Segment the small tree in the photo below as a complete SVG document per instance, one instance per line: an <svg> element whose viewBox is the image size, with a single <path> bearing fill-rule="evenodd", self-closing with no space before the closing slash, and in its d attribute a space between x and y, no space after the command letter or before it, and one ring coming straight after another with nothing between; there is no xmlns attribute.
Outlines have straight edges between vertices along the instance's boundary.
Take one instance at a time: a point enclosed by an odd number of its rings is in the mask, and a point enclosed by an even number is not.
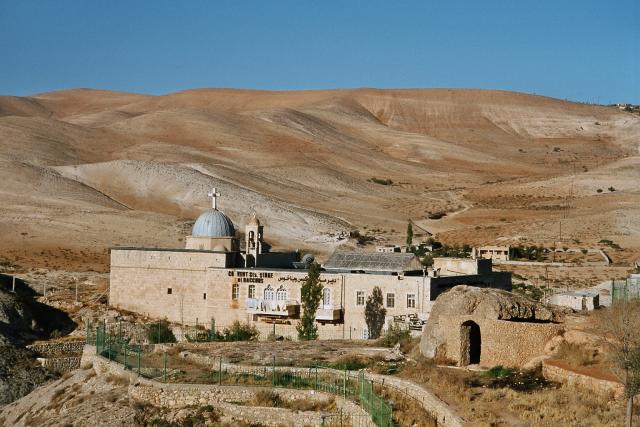
<svg viewBox="0 0 640 427"><path fill-rule="evenodd" d="M406 243L409 248L412 246L413 238L413 229L411 221L409 221L407 226L406 237Z"/></svg>
<svg viewBox="0 0 640 427"><path fill-rule="evenodd" d="M369 338L374 339L379 338L385 322L386 310L383 306L383 297L381 289L377 286L373 288L372 294L368 296L365 307L365 319L369 332Z"/></svg>
<svg viewBox="0 0 640 427"><path fill-rule="evenodd" d="M316 313L319 307L322 296L323 287L320 282L320 267L318 263L314 262L310 265L307 278L301 289L301 298L303 313L301 318L296 327L299 340L313 340L317 339L317 327L315 324Z"/></svg>
<svg viewBox="0 0 640 427"><path fill-rule="evenodd" d="M632 300L630 301L616 301L604 314L600 324L603 335L611 351L612 371L624 385L625 398L627 399L626 421L625 426L631 427L633 422L633 401L635 396L640 393L640 332L640 300Z"/></svg>

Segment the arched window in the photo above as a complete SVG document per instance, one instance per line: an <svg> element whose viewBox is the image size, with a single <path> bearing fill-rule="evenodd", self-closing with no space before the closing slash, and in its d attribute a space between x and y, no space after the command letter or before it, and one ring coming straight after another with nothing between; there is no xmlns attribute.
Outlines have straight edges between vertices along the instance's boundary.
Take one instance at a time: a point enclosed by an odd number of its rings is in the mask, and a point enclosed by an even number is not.
<svg viewBox="0 0 640 427"><path fill-rule="evenodd" d="M280 286L277 291L276 294L276 300L279 301L286 301L287 297L287 290L282 286Z"/></svg>
<svg viewBox="0 0 640 427"><path fill-rule="evenodd" d="M327 288L324 288L323 291L323 305L328 306L331 304L331 289Z"/></svg>
<svg viewBox="0 0 640 427"><path fill-rule="evenodd" d="M274 300L274 292L273 288L269 285L264 289L264 299L267 300Z"/></svg>

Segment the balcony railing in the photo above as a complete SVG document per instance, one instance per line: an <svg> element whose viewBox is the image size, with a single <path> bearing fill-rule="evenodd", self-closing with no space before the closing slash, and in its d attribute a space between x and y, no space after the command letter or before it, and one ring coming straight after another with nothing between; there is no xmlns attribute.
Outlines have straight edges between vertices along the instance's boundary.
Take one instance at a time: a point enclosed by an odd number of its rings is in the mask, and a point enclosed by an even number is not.
<svg viewBox="0 0 640 427"><path fill-rule="evenodd" d="M300 302L293 300L282 300L278 301L253 298L248 298L246 301L246 308L248 313L252 314L269 316L290 317L294 317L298 315L300 311Z"/></svg>
<svg viewBox="0 0 640 427"><path fill-rule="evenodd" d="M341 320L342 309L338 306L321 306L316 313L316 320L328 321L332 322Z"/></svg>

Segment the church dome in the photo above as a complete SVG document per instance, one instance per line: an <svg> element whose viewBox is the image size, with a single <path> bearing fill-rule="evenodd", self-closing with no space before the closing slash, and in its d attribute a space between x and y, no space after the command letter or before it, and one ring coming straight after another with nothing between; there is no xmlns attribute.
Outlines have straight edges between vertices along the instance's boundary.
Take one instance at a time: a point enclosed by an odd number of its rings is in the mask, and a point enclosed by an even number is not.
<svg viewBox="0 0 640 427"><path fill-rule="evenodd" d="M235 230L232 221L222 212L216 209L209 209L201 214L196 221L192 229L192 237L235 237Z"/></svg>

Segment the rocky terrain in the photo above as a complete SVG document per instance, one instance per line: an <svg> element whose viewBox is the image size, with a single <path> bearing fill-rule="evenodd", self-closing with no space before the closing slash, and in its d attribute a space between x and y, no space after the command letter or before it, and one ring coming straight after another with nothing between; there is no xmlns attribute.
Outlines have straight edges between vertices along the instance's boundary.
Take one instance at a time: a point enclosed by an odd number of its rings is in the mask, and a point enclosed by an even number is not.
<svg viewBox="0 0 640 427"><path fill-rule="evenodd" d="M350 90L283 92L203 89L153 96L82 89L19 97L0 97L0 233L5 237L0 256L14 263L53 269L106 271L110 245L182 246L192 220L209 204L205 193L213 185L223 194L220 205L241 230L251 211L256 211L266 227L266 239L275 245L327 254L342 243L339 233L357 229L381 242L401 242L409 219L450 243L534 243L551 245L559 236L561 220L563 241L577 240L589 248L605 238L636 254L638 245L640 162L638 147L640 117L614 108L580 104L511 92L476 90ZM435 213L444 214L440 219L428 219Z"/></svg>
<svg viewBox="0 0 640 427"><path fill-rule="evenodd" d="M54 332L61 335L70 332L75 326L64 312L50 307L35 300L33 291L20 282L16 288L16 293L11 292L4 279L0 285L0 406L22 397L39 385L56 376L41 368L36 362L34 354L23 346L37 339L49 338Z"/></svg>

